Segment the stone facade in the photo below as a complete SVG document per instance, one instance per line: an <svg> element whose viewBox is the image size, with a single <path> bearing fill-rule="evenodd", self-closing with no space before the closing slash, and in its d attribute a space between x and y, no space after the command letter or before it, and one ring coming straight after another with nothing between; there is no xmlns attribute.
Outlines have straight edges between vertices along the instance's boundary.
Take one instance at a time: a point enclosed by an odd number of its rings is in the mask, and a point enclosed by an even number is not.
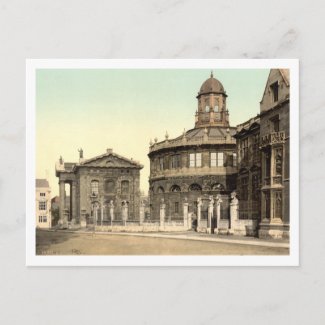
<svg viewBox="0 0 325 325"><path fill-rule="evenodd" d="M261 173L261 221L259 227L259 237L285 238L289 237L289 206L290 202L289 183L290 153L289 141L290 137L290 117L289 113L290 109L290 85L289 70L279 69L272 69L269 75L262 100L260 104L261 108L260 119L260 134L261 164L262 168Z"/></svg>
<svg viewBox="0 0 325 325"><path fill-rule="evenodd" d="M160 219L160 201L164 199L165 209L165 217L167 221L178 220L184 220L184 204L188 204L186 212L191 216L191 221L196 228L207 228L212 229L217 228L216 221L216 206L210 225L208 221L209 200L211 196L215 199L219 195L223 202L220 213L220 219L227 219L229 215L229 199L231 191L236 188L237 159L236 154L236 141L233 136L236 132L236 128L229 126L228 111L226 107L226 100L227 96L221 83L212 76L203 83L197 96L198 104L198 109L195 115L195 128L186 132L174 139L169 139L167 132L164 141L158 142L156 138L154 143L150 143L149 154L150 163L149 192L152 219L156 220ZM202 201L200 221L198 219L198 198Z"/></svg>
<svg viewBox="0 0 325 325"><path fill-rule="evenodd" d="M52 224L51 219L51 189L47 180L45 179L36 179L36 227L39 228L51 228Z"/></svg>
<svg viewBox="0 0 325 325"><path fill-rule="evenodd" d="M260 193L261 185L260 186L261 178L261 154L259 146L260 146L260 116L252 118L246 122L237 126L237 132L235 136L237 140L238 171L237 180L237 193L239 201L239 220L260 220L260 203L261 197Z"/></svg>
<svg viewBox="0 0 325 325"><path fill-rule="evenodd" d="M226 104L227 95L222 84L212 76L203 83L198 94L198 109L195 114L195 127L174 139L169 139L167 132L165 141L150 143L149 154L150 163L149 194L152 219L163 222L184 219L184 226L187 213L191 218L192 226L198 231L221 233L228 233L276 238L289 238L289 122L290 90L289 71L282 69L271 69L260 105L260 114L239 125L235 128L229 126L229 114ZM161 219L161 202L163 202L163 221ZM235 190L232 195L232 202L230 202L230 193ZM211 210L211 199L214 203Z"/></svg>
<svg viewBox="0 0 325 325"><path fill-rule="evenodd" d="M113 219L116 221L139 220L140 215L140 191L139 187L140 175L140 170L144 167L137 162L113 153L109 148L105 154L89 159L84 159L81 150L79 163L65 163L61 157L56 166L56 176L59 177L60 195L60 224L64 227L68 225L86 226L87 223L109 222ZM66 198L65 184L70 184L70 206L68 209L65 204Z"/></svg>

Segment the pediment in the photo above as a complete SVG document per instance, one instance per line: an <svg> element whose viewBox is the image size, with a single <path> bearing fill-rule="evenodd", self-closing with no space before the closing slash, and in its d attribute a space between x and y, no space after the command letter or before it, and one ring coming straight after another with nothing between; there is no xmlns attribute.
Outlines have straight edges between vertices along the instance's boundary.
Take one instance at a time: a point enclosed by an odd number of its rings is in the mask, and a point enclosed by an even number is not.
<svg viewBox="0 0 325 325"><path fill-rule="evenodd" d="M108 154L110 155L104 155L89 159L81 163L80 166L93 167L101 167L122 168L143 168L140 164L135 161L113 154Z"/></svg>

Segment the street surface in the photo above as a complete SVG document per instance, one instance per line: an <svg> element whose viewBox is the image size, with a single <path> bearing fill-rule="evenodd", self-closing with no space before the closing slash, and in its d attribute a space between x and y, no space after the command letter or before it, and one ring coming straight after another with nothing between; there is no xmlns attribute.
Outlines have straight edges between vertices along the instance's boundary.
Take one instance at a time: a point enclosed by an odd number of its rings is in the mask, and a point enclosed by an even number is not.
<svg viewBox="0 0 325 325"><path fill-rule="evenodd" d="M160 238L113 234L84 233L72 232L36 230L36 254L39 255L289 255L289 249L282 247L269 247L253 245L205 241L198 241L187 239L180 239Z"/></svg>

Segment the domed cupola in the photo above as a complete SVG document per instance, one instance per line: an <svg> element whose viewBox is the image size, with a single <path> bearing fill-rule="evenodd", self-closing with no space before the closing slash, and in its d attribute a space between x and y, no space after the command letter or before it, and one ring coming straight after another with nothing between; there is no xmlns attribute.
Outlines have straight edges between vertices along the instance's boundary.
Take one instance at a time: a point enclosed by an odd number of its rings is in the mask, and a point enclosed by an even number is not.
<svg viewBox="0 0 325 325"><path fill-rule="evenodd" d="M212 93L221 94L221 93L225 95L226 95L224 89L224 88L221 82L213 77L213 72L211 72L210 78L205 81L202 85L199 92L197 97L201 96L200 95Z"/></svg>
<svg viewBox="0 0 325 325"><path fill-rule="evenodd" d="M226 100L227 96L222 83L213 76L213 72L211 72L210 78L203 83L197 96L198 102L198 108L196 112L195 119L195 128L202 127L216 126L229 127L229 115L228 111L226 107Z"/></svg>

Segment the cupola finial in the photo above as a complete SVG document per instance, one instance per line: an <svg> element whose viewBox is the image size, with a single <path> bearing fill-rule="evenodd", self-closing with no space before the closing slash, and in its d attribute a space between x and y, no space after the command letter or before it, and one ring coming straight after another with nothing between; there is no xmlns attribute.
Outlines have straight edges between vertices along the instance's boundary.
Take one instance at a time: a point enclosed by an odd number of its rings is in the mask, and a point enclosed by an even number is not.
<svg viewBox="0 0 325 325"><path fill-rule="evenodd" d="M211 70L211 72L210 77L213 78L213 70Z"/></svg>

